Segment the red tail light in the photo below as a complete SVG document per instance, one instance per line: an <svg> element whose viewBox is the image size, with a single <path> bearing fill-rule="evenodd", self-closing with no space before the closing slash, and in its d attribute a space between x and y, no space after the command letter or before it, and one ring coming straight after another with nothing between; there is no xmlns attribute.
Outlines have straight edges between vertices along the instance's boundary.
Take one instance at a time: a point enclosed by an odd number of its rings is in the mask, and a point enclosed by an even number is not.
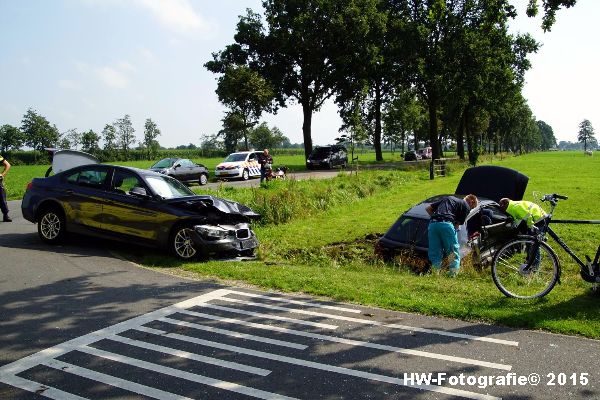
<svg viewBox="0 0 600 400"><path fill-rule="evenodd" d="M26 190L29 190L33 188L33 181L30 181L27 185Z"/></svg>

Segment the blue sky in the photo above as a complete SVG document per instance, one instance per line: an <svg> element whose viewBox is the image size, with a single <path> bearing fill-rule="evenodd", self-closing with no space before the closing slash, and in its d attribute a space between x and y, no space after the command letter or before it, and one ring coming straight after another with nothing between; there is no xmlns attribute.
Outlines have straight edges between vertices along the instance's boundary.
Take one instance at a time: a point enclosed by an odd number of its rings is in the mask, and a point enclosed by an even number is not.
<svg viewBox="0 0 600 400"><path fill-rule="evenodd" d="M141 140L145 118L151 118L162 131L159 141L164 147L190 143L199 144L201 135L216 133L220 128L224 109L215 97L216 76L204 69L203 64L211 58L211 53L233 42L236 22L245 9L262 10L259 0L74 0L0 0L0 91L0 124L21 125L21 119L29 107L37 110L62 132L72 129L101 132L104 126L127 114L131 116L137 136ZM596 20L600 14L600 2L595 0L579 0L574 8L559 11L556 24L550 33L541 33L539 19L519 18L514 25L515 31L528 32L545 45L532 57L533 69L527 73L524 93L536 117L550 124L559 140L575 141L579 123L587 117L600 133L600 73L600 32ZM335 104L327 103L321 112L313 117L313 140L316 145L330 143L337 136L340 123ZM294 142L302 142L302 112L298 106L291 106L274 116L265 115L263 119L271 126L277 126ZM519 11L524 12L526 0L513 0Z"/></svg>

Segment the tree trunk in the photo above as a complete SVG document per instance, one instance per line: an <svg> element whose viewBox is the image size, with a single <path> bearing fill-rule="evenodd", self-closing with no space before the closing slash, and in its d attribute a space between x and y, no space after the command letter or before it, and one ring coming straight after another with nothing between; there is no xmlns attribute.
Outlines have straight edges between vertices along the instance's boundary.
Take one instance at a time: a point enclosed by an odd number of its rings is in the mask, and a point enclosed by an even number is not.
<svg viewBox="0 0 600 400"><path fill-rule="evenodd" d="M432 94L430 91L428 98L429 122L429 138L430 144L432 148L432 159L440 159L440 153L439 144L437 139L438 133L437 114L438 98L437 93L433 92ZM415 134L415 136L415 150L417 142Z"/></svg>
<svg viewBox="0 0 600 400"><path fill-rule="evenodd" d="M308 159L308 157L312 151L311 125L312 119L312 108L310 105L308 100L304 100L302 103L303 113L303 127L302 125L305 154L305 159Z"/></svg>
<svg viewBox="0 0 600 400"><path fill-rule="evenodd" d="M456 154L461 160L465 160L465 111L464 108L460 116L460 122L458 125L458 130L456 133Z"/></svg>
<svg viewBox="0 0 600 400"><path fill-rule="evenodd" d="M375 89L375 128L373 140L373 143L376 155L376 161L383 161L382 151L381 144L381 88L378 82Z"/></svg>

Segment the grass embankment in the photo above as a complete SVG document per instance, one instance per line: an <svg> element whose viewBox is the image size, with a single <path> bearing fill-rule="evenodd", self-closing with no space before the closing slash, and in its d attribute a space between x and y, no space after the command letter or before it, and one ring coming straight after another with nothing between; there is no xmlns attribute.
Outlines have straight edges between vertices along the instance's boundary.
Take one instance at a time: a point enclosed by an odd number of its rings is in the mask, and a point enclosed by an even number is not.
<svg viewBox="0 0 600 400"><path fill-rule="evenodd" d="M600 297L591 293L590 286L579 278L577 266L557 245L552 244L560 257L563 269L562 283L543 299L527 301L504 298L494 285L487 267L481 272L467 266L455 280L444 276L418 276L405 266L386 264L374 257L373 248L376 237L387 230L400 214L415 203L433 194L453 193L463 171L455 168L447 178L430 181L426 171L361 172L358 177L338 177L330 181L281 182L258 189L222 189L214 194L242 201L266 215L267 222L254 227L261 242L258 262L207 262L183 263L158 255L149 256L139 261L146 265L162 268L171 268L206 277L249 283L263 288L325 296L337 300L392 309L497 323L509 326L530 328L600 338ZM557 218L598 218L597 203L600 198L600 160L573 153L537 153L498 161L495 164L517 169L530 177L525 199L532 200L533 190L545 193L557 192L569 196L569 200L561 202L556 213ZM600 241L600 229L596 226L555 225L555 229L578 254L594 254ZM292 218L278 221L278 212ZM289 206L286 212L276 211Z"/></svg>

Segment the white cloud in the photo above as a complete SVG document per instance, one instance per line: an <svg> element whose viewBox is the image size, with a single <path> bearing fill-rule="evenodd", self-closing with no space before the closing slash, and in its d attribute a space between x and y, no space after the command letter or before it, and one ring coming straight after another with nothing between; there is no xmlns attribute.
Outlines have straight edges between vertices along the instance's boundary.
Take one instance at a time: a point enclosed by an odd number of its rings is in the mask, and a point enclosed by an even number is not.
<svg viewBox="0 0 600 400"><path fill-rule="evenodd" d="M122 71L112 67L107 66L103 67L97 68L95 70L96 75L107 85L111 87L120 89L128 86L129 80L125 73Z"/></svg>
<svg viewBox="0 0 600 400"><path fill-rule="evenodd" d="M195 11L188 0L136 0L137 4L149 10L163 25L172 30L179 33L202 32L207 32L211 30L211 24Z"/></svg>

